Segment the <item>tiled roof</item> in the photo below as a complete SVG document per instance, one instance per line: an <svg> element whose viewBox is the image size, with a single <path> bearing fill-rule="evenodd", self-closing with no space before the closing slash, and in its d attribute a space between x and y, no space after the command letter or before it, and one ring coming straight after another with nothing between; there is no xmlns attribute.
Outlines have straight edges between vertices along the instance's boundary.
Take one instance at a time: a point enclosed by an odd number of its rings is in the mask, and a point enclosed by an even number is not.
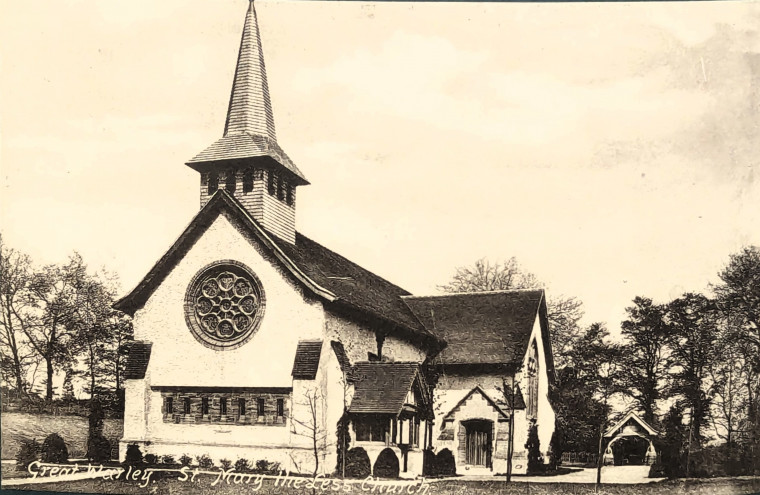
<svg viewBox="0 0 760 495"><path fill-rule="evenodd" d="M371 362L363 362L355 364L356 379L354 395L349 410L352 413L399 414L404 403L407 395L419 372L419 365L415 363Z"/></svg>
<svg viewBox="0 0 760 495"><path fill-rule="evenodd" d="M272 158L295 176L299 185L305 185L309 184L300 170L273 139L259 135L247 133L242 133L222 137L190 160L186 165L193 166L202 163L267 156Z"/></svg>
<svg viewBox="0 0 760 495"><path fill-rule="evenodd" d="M128 355L125 367L124 378L127 379L143 379L145 375L148 366L151 353L152 344L147 342L138 341L134 341L129 347Z"/></svg>
<svg viewBox="0 0 760 495"><path fill-rule="evenodd" d="M225 126L224 136L242 133L256 134L268 137L272 140L276 140L274 120L268 85L262 45L258 25L254 2L250 1L245 20Z"/></svg>
<svg viewBox="0 0 760 495"><path fill-rule="evenodd" d="M349 359L345 351L345 349L342 343L338 341L331 341L331 346L336 357L338 361L342 372L345 374L349 381L353 381L355 377L354 371Z"/></svg>
<svg viewBox="0 0 760 495"><path fill-rule="evenodd" d="M428 330L448 343L447 347L438 355L437 362L444 364L493 364L521 362L523 357L544 296L543 290L517 290L509 291L458 294L424 297L403 297L404 301Z"/></svg>
<svg viewBox="0 0 760 495"><path fill-rule="evenodd" d="M301 235L297 233L295 246L267 234L236 199L223 190L219 190L201 210L171 247L132 291L114 304L115 308L131 315L144 304L156 288L219 214L224 211L255 238L298 280L316 295L331 303L357 311L363 315L379 318L389 323L387 329L400 332L413 338L426 340L431 346L443 345L435 336L426 330L399 296L409 293Z"/></svg>
<svg viewBox="0 0 760 495"><path fill-rule="evenodd" d="M626 425L629 421L637 423L651 436L657 436L659 433L648 423L642 418L635 411L631 410L626 414L617 422L608 429L604 434L605 438L613 436Z"/></svg>
<svg viewBox="0 0 760 495"><path fill-rule="evenodd" d="M339 300L345 301L352 306L378 316L390 322L410 330L417 335L433 339L433 335L424 327L400 297L410 293L341 256L299 233L296 233L296 241L294 245L278 239L273 239L290 259L310 278L337 296Z"/></svg>
<svg viewBox="0 0 760 495"><path fill-rule="evenodd" d="M205 163L268 156L292 173L297 184L304 185L309 184L303 174L277 143L273 111L269 90L261 40L253 1L251 1L246 14L223 136L186 163L192 167Z"/></svg>
<svg viewBox="0 0 760 495"><path fill-rule="evenodd" d="M319 365L322 346L322 340L316 340L314 341L299 341L296 352L292 373L293 379L298 379L311 380L315 379Z"/></svg>

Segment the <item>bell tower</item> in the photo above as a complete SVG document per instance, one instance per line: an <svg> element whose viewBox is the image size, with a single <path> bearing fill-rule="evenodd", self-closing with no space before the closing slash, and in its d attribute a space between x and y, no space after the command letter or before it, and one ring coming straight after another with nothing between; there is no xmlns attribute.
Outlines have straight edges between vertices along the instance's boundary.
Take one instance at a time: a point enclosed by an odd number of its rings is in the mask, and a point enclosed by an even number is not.
<svg viewBox="0 0 760 495"><path fill-rule="evenodd" d="M254 3L250 0L245 19L223 136L190 160L186 164L200 173L200 192L201 208L221 188L236 198L265 230L281 239L295 244L295 221L296 187L310 183L277 143L273 113L268 86L262 47Z"/></svg>

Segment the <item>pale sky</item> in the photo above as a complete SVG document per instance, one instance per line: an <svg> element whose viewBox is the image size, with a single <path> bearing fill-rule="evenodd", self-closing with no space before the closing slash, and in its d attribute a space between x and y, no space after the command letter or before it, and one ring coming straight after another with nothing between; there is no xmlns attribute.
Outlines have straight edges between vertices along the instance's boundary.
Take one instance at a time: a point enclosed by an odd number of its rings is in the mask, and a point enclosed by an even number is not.
<svg viewBox="0 0 760 495"><path fill-rule="evenodd" d="M279 143L313 184L298 190L297 225L302 233L418 295L431 294L460 267L483 257L496 261L514 256L548 285L549 294L577 295L586 305L586 322L605 321L615 331L632 299L639 294L664 302L686 291L703 291L733 252L760 240L760 2L737 2L568 4L289 2L258 1L257 6ZM104 266L120 274L123 293L135 286L183 230L199 208L199 177L183 163L221 136L247 2L243 0L93 0L26 2L0 0L0 102L1 230L7 243L41 263L61 262L76 249L93 268Z"/></svg>

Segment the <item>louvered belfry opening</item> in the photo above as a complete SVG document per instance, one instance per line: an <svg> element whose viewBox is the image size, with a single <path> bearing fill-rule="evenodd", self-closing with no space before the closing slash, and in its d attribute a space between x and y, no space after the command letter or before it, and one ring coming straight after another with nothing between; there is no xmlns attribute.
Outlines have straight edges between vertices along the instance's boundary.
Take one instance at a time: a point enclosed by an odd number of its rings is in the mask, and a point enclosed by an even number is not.
<svg viewBox="0 0 760 495"><path fill-rule="evenodd" d="M273 110L269 89L262 45L257 16L253 1L250 1L246 14L224 128L223 136L186 163L201 174L200 203L202 208L219 189L236 198L258 223L271 234L290 243L295 243L295 221L296 187L309 184L303 174L277 143Z"/></svg>

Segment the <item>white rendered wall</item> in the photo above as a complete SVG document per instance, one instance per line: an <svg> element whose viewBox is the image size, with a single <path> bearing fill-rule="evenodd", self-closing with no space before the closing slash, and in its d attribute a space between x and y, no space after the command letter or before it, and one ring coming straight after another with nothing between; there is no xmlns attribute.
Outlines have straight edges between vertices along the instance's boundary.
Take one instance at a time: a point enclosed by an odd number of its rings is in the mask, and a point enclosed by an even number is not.
<svg viewBox="0 0 760 495"><path fill-rule="evenodd" d="M306 299L301 288L286 280L281 269L265 258L260 247L243 236L224 216L220 215L183 258L171 271L145 304L134 316L135 339L153 343L149 367L151 386L205 386L290 387L292 367L298 340L321 338L324 322L322 306L318 301ZM251 269L261 281L266 299L266 307L261 325L251 340L237 349L220 351L208 348L199 343L191 333L185 321L184 304L185 293L192 278L207 265L223 259L231 259L242 263Z"/></svg>
<svg viewBox="0 0 760 495"><path fill-rule="evenodd" d="M342 343L352 365L358 362L367 362L369 353L377 354L377 344L375 331L371 326L353 320L326 309L325 311L327 340L336 340ZM384 359L399 362L416 362L420 363L424 361L426 354L425 350L412 343L389 334L384 340L382 351Z"/></svg>
<svg viewBox="0 0 760 495"><path fill-rule="evenodd" d="M251 455L250 459L287 460L286 448L298 450L301 445L291 445L290 426L185 424L164 423L162 409L163 403L160 392L150 387L291 387L293 382L291 374L298 340L323 338L325 325L322 304L305 296L301 288L287 279L284 271L257 244L240 233L224 215L219 215L156 289L144 306L134 316L135 339L153 343L145 380L126 380L126 404L123 446L128 442L151 442L142 451L179 456L185 453L197 452L229 458L235 452L242 456ZM234 350L216 350L206 347L197 341L186 324L184 312L185 292L193 277L210 263L228 259L245 264L261 281L266 300L266 306L262 321L255 335L245 344Z"/></svg>
<svg viewBox="0 0 760 495"><path fill-rule="evenodd" d="M555 423L555 413L549 399L549 381L547 357L547 350L544 346L544 342L541 336L540 320L536 317L528 346L529 350L535 341L537 347L539 363L538 384L538 394L537 423L540 449L544 456L546 463L549 460L547 455L552 435L554 431ZM520 386L527 401L528 382L528 378L526 373L522 373ZM524 355L523 365L523 369L526 369L529 356L529 351Z"/></svg>

